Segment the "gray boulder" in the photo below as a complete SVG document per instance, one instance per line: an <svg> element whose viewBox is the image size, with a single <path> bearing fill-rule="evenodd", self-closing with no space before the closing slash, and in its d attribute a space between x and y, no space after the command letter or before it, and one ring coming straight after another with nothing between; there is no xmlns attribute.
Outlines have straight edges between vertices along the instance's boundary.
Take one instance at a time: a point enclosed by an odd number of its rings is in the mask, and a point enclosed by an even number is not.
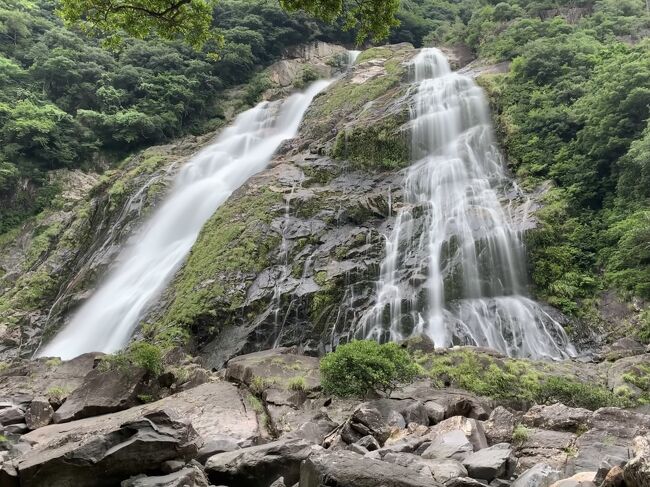
<svg viewBox="0 0 650 487"><path fill-rule="evenodd" d="M0 423L4 426L15 424L24 423L25 421L25 410L17 406L14 406L6 408L0 410Z"/></svg>
<svg viewBox="0 0 650 487"><path fill-rule="evenodd" d="M462 460L475 450L462 430L453 430L436 437L422 453L422 458L431 459L451 459Z"/></svg>
<svg viewBox="0 0 650 487"><path fill-rule="evenodd" d="M426 409L428 418L430 424L437 424L445 418L446 408L442 405L436 402L432 401L427 401L424 405Z"/></svg>
<svg viewBox="0 0 650 487"><path fill-rule="evenodd" d="M309 457L301 466L299 487L330 487L335 486L344 487L441 487L439 483L432 480L409 468L361 456L349 451L339 451L335 452L320 452Z"/></svg>
<svg viewBox="0 0 650 487"><path fill-rule="evenodd" d="M162 476L140 476L129 479L121 483L121 487L208 487L209 483L203 472L196 465L192 465L169 474Z"/></svg>
<svg viewBox="0 0 650 487"><path fill-rule="evenodd" d="M468 456L463 460L463 464L471 477L485 480L489 482L497 478L507 477L513 473L516 462L512 449L508 443L502 443L478 451Z"/></svg>
<svg viewBox="0 0 650 487"><path fill-rule="evenodd" d="M137 396L143 391L143 380L146 374L146 370L142 368L116 368L118 369L104 371L97 369L90 371L82 384L69 395L67 399L54 415L53 420L56 424L73 420L127 409L138 404Z"/></svg>
<svg viewBox="0 0 650 487"><path fill-rule="evenodd" d="M369 435L362 438L358 441L357 440L356 444L364 448L368 451L372 451L377 450L381 447L380 446L376 439L373 436Z"/></svg>
<svg viewBox="0 0 650 487"><path fill-rule="evenodd" d="M211 457L206 461L205 470L210 480L213 484L237 485L243 487L266 487L273 481L283 476L285 483L291 485L299 480L300 464L313 453L323 449L320 447L299 439L285 439L261 445L218 454Z"/></svg>
<svg viewBox="0 0 650 487"><path fill-rule="evenodd" d="M523 472L513 483L511 487L547 487L553 483L560 479L561 474L559 470L554 468L547 464L540 463Z"/></svg>
<svg viewBox="0 0 650 487"><path fill-rule="evenodd" d="M492 445L505 442L512 442L512 436L517 420L513 414L502 406L498 406L493 410L488 419L483 424L488 443Z"/></svg>
<svg viewBox="0 0 650 487"><path fill-rule="evenodd" d="M445 487L485 487L486 484L470 477L459 477L457 478L451 479L444 483Z"/></svg>
<svg viewBox="0 0 650 487"><path fill-rule="evenodd" d="M536 427L549 430L576 432L580 428L584 428L593 414L593 412L582 408L572 408L559 403L549 405L538 405L534 406L523 416L522 421L523 424L530 427Z"/></svg>
<svg viewBox="0 0 650 487"><path fill-rule="evenodd" d="M28 428L32 430L48 425L52 420L54 413L54 411L47 398L35 398L31 403L25 414L25 422Z"/></svg>
<svg viewBox="0 0 650 487"><path fill-rule="evenodd" d="M105 434L88 437L80 441L73 441L57 446L57 443L30 451L19 460L18 468L21 487L26 487L47 485L53 487L66 487L73 485L113 486L134 475L138 474L158 471L163 462L174 459L189 459L196 455L201 441L198 435L189 423L178 420L173 413L162 410L144 415L138 420L123 424L117 429Z"/></svg>
<svg viewBox="0 0 650 487"><path fill-rule="evenodd" d="M240 448L236 440L230 437L223 435L216 435L205 442L204 444L198 452L196 459L203 464L210 457L217 454L236 450Z"/></svg>

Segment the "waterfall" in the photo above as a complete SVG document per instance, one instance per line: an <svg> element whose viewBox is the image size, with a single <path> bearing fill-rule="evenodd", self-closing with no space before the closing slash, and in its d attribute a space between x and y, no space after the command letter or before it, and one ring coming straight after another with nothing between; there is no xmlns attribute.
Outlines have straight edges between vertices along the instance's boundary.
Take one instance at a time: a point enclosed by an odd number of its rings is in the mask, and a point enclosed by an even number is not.
<svg viewBox="0 0 650 487"><path fill-rule="evenodd" d="M386 238L386 254L381 265L375 305L359 320L358 331L363 336L380 340L399 340L414 334L427 334L438 347L465 344L494 348L508 355L535 358L561 358L575 353L562 327L534 301L526 296L526 277L525 252L519 233L500 202L500 194L508 183L501 155L493 139L488 106L482 91L472 79L452 72L444 55L438 49L423 49L412 62L415 94L411 112L412 164L407 170L404 187L404 204L398 209L392 233Z"/></svg>
<svg viewBox="0 0 650 487"><path fill-rule="evenodd" d="M117 264L106 279L51 342L37 352L37 356L57 356L67 360L90 351L113 352L124 347L151 305L162 292L189 252L205 222L226 199L251 176L265 168L282 142L295 136L303 116L315 96L329 85L330 81L317 81L304 92L292 95L283 101L262 103L243 113L210 145L193 157L178 174L171 192L161 206L132 239L138 243L122 249Z"/></svg>

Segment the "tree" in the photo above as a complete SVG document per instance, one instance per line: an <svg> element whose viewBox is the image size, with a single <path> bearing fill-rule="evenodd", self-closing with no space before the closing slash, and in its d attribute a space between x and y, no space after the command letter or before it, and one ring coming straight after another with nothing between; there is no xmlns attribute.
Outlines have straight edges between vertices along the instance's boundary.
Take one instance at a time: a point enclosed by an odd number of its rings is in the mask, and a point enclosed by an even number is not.
<svg viewBox="0 0 650 487"><path fill-rule="evenodd" d="M106 40L108 44L121 42L121 31L135 38L145 38L153 32L165 39L183 38L187 43L196 48L200 48L210 40L223 41L222 36L211 31L212 17L215 0L61 0L59 12L66 22L79 24L84 31L97 31L111 36ZM391 27L399 24L395 16L399 7L399 0L279 0L281 6L288 11L302 10L328 22L343 18L345 27L349 29L356 28L358 44L370 36L379 40L387 37Z"/></svg>
<svg viewBox="0 0 650 487"><path fill-rule="evenodd" d="M366 396L371 392L377 390L382 391L389 395L396 388L398 384L411 382L418 373L418 368L407 351L394 342L381 344L371 340L358 340L338 347L336 351L325 356L321 361L320 368L322 385L325 391L340 396Z"/></svg>

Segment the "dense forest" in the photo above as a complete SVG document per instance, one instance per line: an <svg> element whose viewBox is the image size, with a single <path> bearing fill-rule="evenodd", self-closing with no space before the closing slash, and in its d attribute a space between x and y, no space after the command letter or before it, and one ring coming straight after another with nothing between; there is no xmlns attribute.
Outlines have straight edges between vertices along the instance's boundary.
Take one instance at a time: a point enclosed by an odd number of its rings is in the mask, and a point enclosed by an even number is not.
<svg viewBox="0 0 650 487"><path fill-rule="evenodd" d="M464 45L485 62L513 61L507 74L483 76L480 80L490 95L501 142L511 167L525 188L533 190L546 180L553 182L540 215L542 231L532 233L529 242L532 275L537 295L566 312L588 316L597 292L611 285L629 297L650 298L650 42L650 15L643 0L583 0L573 1L403 0L387 42L409 42L415 45ZM48 1L0 0L0 233L8 231L51 202L58 189L49 182L48 171L59 168L107 169L133 151L189 133L205 133L223 122L224 90L249 81L247 101L254 104L265 83L256 73L281 56L286 47L312 40L332 41L353 47L356 34L339 24L326 24L303 13L287 13L274 1L221 0L214 8L214 28L224 39L223 46L208 42L199 52L181 41L126 38L121 45L107 49L103 38L90 37L61 21L55 13L56 3ZM650 325L639 333L650 340Z"/></svg>

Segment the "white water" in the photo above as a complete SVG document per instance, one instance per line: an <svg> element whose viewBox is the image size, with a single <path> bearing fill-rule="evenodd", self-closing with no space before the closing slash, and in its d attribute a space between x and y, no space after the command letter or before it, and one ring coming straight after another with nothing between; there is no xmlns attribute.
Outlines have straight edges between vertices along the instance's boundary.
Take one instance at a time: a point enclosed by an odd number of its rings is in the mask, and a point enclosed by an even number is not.
<svg viewBox="0 0 650 487"><path fill-rule="evenodd" d="M232 125L223 132L214 143L197 154L179 172L170 195L149 221L139 232L138 243L122 251L118 259L118 264L87 302L78 310L69 323L51 342L37 352L37 356L57 356L67 360L90 351L115 352L126 345L149 307L164 289L191 249L203 224L226 199L251 176L265 168L282 141L295 136L304 114L314 97L329 85L329 81L317 81L305 91L278 102L265 102L239 115Z"/></svg>
<svg viewBox="0 0 650 487"><path fill-rule="evenodd" d="M488 106L481 90L472 79L452 72L444 56L436 49L423 49L413 61L416 94L411 112L411 126L413 163L407 173L404 191L405 204L397 213L394 229L386 241L386 254L381 266L376 305L359 321L363 335L380 340L400 340L412 334L424 333L430 336L437 347L447 347L453 344L467 344L491 347L512 356L561 358L575 353L563 329L534 301L526 297L524 249L519 235L500 203L499 192L507 182L502 159L493 139Z"/></svg>

